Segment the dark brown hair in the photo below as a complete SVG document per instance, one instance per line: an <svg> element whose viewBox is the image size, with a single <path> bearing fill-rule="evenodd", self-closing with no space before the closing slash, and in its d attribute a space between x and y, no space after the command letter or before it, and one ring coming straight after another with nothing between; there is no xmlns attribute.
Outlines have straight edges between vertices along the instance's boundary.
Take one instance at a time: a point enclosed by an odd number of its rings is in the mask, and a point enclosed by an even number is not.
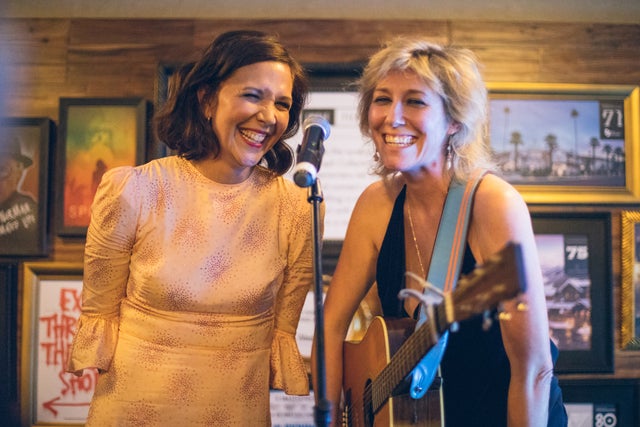
<svg viewBox="0 0 640 427"><path fill-rule="evenodd" d="M292 104L289 113L289 121L283 136L263 158L265 166L281 176L293 165L293 152L284 141L296 134L300 126L300 114L307 100L308 86L306 76L301 66L288 52L276 37L259 31L240 30L223 33L216 38L197 62L187 64L178 69L172 77L167 100L154 119L156 137L181 156L187 159L197 160L212 154L219 155L220 143L203 113L198 96L198 90L205 89L205 100L216 96L222 83L241 67L264 61L273 61L285 63L290 67L293 79Z"/></svg>

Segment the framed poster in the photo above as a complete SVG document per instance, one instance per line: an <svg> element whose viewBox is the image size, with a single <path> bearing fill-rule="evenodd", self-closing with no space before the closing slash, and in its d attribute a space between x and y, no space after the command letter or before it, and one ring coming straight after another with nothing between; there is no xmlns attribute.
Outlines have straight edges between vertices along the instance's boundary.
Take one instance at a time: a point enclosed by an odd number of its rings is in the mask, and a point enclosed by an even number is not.
<svg viewBox="0 0 640 427"><path fill-rule="evenodd" d="M96 370L86 370L80 378L65 372L67 360L77 320L80 314L83 266L78 263L48 262L26 262L23 266L22 299L21 384L21 426L60 426L83 424L86 419L98 374Z"/></svg>
<svg viewBox="0 0 640 427"><path fill-rule="evenodd" d="M621 250L622 278L621 285L622 289L621 294L621 332L622 348L636 350L640 349L640 211L623 211L621 214L621 226L622 230L621 243Z"/></svg>
<svg viewBox="0 0 640 427"><path fill-rule="evenodd" d="M635 203L640 201L640 181L632 175L640 166L640 124L637 119L640 115L640 87L619 85L488 83L490 98L490 142L504 177L518 189L528 203Z"/></svg>
<svg viewBox="0 0 640 427"><path fill-rule="evenodd" d="M588 213L532 213L533 227L543 276L549 319L550 336L560 351L556 367L556 373L613 373L613 343L611 249L611 231L610 212L592 212Z"/></svg>
<svg viewBox="0 0 640 427"><path fill-rule="evenodd" d="M564 379L559 381L563 394L563 399L569 418L569 427L616 427L637 426L639 421L638 407L637 403L639 398L638 383L637 379Z"/></svg>
<svg viewBox="0 0 640 427"><path fill-rule="evenodd" d="M119 166L134 166L145 162L145 156L149 108L148 102L140 98L60 98L60 109L59 142L57 150L57 171L56 178L58 194L57 210L56 215L58 236L84 236L90 220L90 206L103 174L109 169Z"/></svg>
<svg viewBox="0 0 640 427"><path fill-rule="evenodd" d="M50 162L51 158L50 153L55 141L55 126L52 120L45 118L1 118L0 123L0 197L0 256L47 256L49 222Z"/></svg>

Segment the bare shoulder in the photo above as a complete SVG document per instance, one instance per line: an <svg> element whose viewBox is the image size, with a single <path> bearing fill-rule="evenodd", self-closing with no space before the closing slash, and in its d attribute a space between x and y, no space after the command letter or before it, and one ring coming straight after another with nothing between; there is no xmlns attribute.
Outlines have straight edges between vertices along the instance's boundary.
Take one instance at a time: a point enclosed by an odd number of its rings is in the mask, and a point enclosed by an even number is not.
<svg viewBox="0 0 640 427"><path fill-rule="evenodd" d="M532 238L531 222L528 208L523 198L513 186L498 176L490 174L483 179L479 185L474 198L473 211L469 233L469 241L478 262L482 263L488 257L502 248L508 241L523 242L529 242Z"/></svg>
<svg viewBox="0 0 640 427"><path fill-rule="evenodd" d="M371 184L365 188L359 197L356 204L355 209L366 211L368 215L374 215L378 212L382 211L391 210L396 198L402 187L397 181L386 183L380 180Z"/></svg>
<svg viewBox="0 0 640 427"><path fill-rule="evenodd" d="M388 222L396 199L398 194L403 187L396 182L386 183L380 180L371 184L362 192L357 201L352 213L347 234L351 239L362 240L368 240L373 243L374 247L378 247L384 234Z"/></svg>
<svg viewBox="0 0 640 427"><path fill-rule="evenodd" d="M528 213L527 207L520 193L510 184L499 176L492 174L487 174L482 180L478 186L474 201L474 213L482 215L491 213L500 216L500 212L506 214L519 214Z"/></svg>

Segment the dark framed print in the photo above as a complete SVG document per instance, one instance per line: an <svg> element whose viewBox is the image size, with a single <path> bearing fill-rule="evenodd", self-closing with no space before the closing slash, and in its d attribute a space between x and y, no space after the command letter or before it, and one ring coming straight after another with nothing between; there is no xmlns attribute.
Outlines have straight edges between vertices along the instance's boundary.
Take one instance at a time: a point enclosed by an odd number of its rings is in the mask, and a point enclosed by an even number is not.
<svg viewBox="0 0 640 427"><path fill-rule="evenodd" d="M609 212L559 213L540 213L532 212L531 216L543 276L549 320L550 336L560 351L556 366L556 373L613 373L613 345L611 247L611 218Z"/></svg>
<svg viewBox="0 0 640 427"><path fill-rule="evenodd" d="M18 373L17 364L17 322L18 262L2 261L0 265L0 380L0 420L5 420L6 425L13 426L18 424L18 386L17 377Z"/></svg>
<svg viewBox="0 0 640 427"><path fill-rule="evenodd" d="M159 111L165 103L170 93L177 83L177 78L181 75L177 72L181 69L181 64L175 63L169 64L158 64L156 78L154 89L154 110ZM164 142L159 140L154 137L148 144L147 156L149 160L156 158L164 157L175 153Z"/></svg>
<svg viewBox="0 0 640 427"><path fill-rule="evenodd" d="M519 190L527 202L532 204L575 203L632 203L640 201L640 181L632 175L640 166L640 131L637 118L640 113L640 87L620 85L489 83L490 105L490 143L504 177Z"/></svg>
<svg viewBox="0 0 640 427"><path fill-rule="evenodd" d="M159 64L157 68L157 75L154 89L155 97L155 108L156 110L160 109L167 99L171 88L173 84L172 82L176 72L182 65L173 62L172 64Z"/></svg>
<svg viewBox="0 0 640 427"><path fill-rule="evenodd" d="M563 394L563 399L569 418L569 426L625 427L637 426L640 421L637 402L639 398L639 384L637 379L561 379L560 384Z"/></svg>
<svg viewBox="0 0 640 427"><path fill-rule="evenodd" d="M22 294L21 361L21 390L20 394L22 426L57 425L83 424L87 417L90 401L94 391L97 378L97 370L86 370L80 378L65 372L67 359L77 320L80 314L83 267L81 263L51 262L24 262L23 267Z"/></svg>
<svg viewBox="0 0 640 427"><path fill-rule="evenodd" d="M622 276L621 285L621 332L622 348L640 350L640 211L621 211L621 272Z"/></svg>
<svg viewBox="0 0 640 427"><path fill-rule="evenodd" d="M84 236L90 220L90 206L102 176L109 169L120 166L134 166L145 162L146 144L148 132L148 116L150 109L147 101L141 98L60 98L60 122L59 127L60 139L57 150L57 173L56 178L58 194L56 206L57 234L61 236Z"/></svg>
<svg viewBox="0 0 640 427"><path fill-rule="evenodd" d="M51 160L50 152L55 142L55 123L48 118L1 118L0 123L0 133L2 137L0 144L0 256L43 256L47 255L49 224L48 208L49 204Z"/></svg>

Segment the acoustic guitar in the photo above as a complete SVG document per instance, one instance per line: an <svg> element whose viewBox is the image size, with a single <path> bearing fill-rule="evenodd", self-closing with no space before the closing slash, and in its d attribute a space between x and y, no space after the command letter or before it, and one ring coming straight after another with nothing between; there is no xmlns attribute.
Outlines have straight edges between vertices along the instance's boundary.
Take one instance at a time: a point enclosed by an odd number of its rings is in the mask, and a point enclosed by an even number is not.
<svg viewBox="0 0 640 427"><path fill-rule="evenodd" d="M482 313L488 314L500 306L501 302L515 297L525 290L522 256L520 245L510 242L498 253L481 266L461 278L452 292L445 295L441 303L432 306L432 314L416 331L414 319L386 320L379 316L374 318L361 342L345 342L343 351L344 361L343 388L345 392L345 402L342 419L343 425L360 427L369 426L393 426L406 425L441 426L442 411L438 384L433 384L425 396L417 401L406 394L410 379L409 375L431 348L437 344L440 336L458 322ZM509 313L501 313L499 317L508 319Z"/></svg>

